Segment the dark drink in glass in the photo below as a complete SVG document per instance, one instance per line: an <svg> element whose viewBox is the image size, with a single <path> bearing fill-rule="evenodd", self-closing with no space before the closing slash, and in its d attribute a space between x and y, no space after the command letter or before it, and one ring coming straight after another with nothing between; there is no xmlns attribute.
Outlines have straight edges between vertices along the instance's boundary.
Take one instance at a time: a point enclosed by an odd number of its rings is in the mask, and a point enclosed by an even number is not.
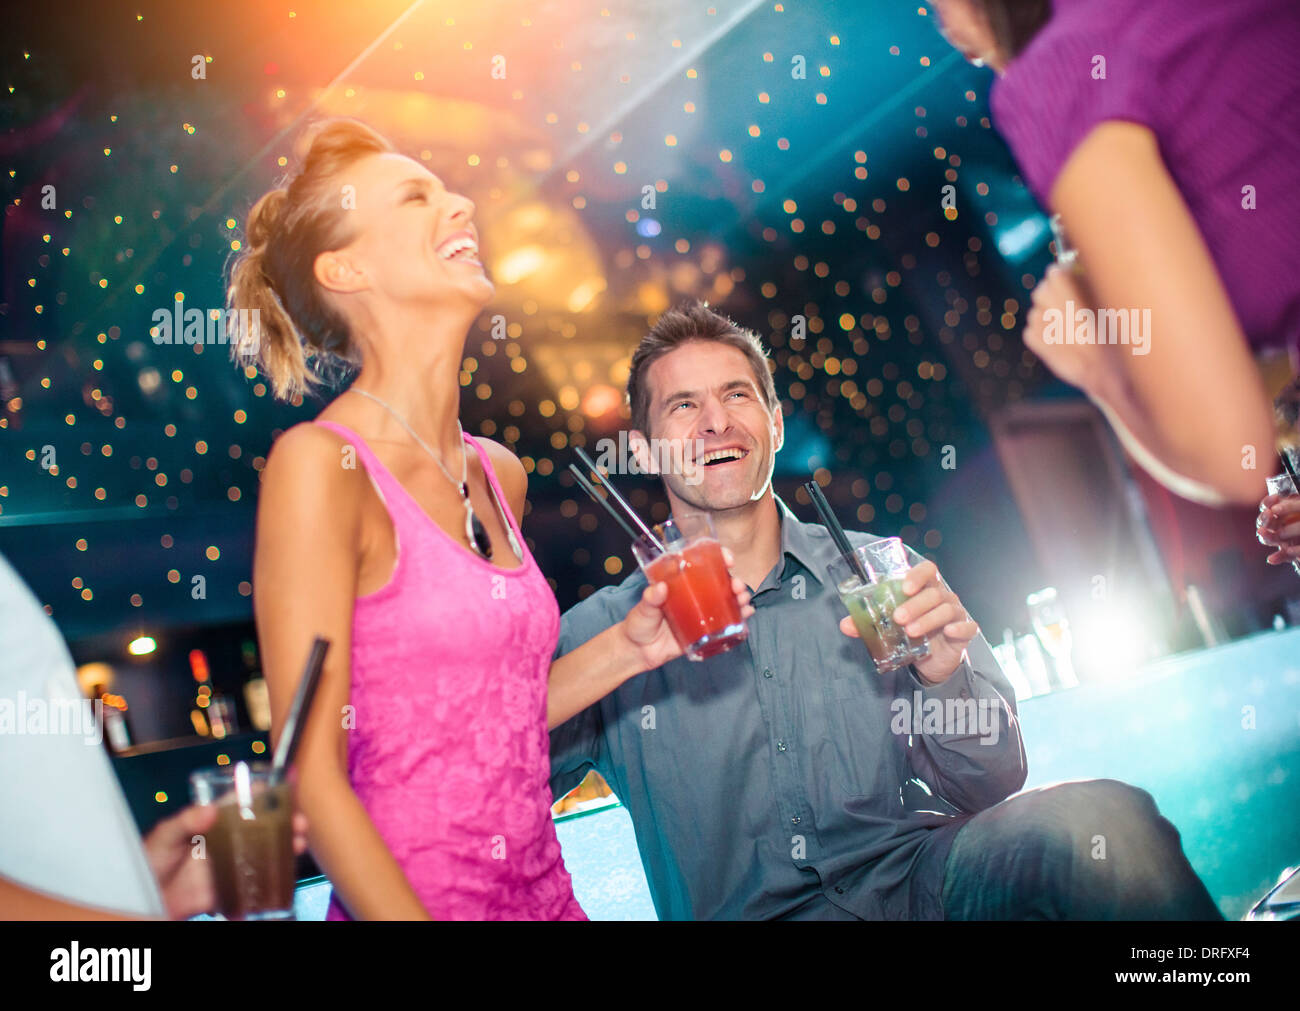
<svg viewBox="0 0 1300 1011"><path fill-rule="evenodd" d="M191 773L190 781L192 800L199 804L216 804L218 817L205 836L205 856L211 862L218 912L230 920L292 919L295 884L292 822L293 800L289 782L268 785L269 764L241 762Z"/></svg>

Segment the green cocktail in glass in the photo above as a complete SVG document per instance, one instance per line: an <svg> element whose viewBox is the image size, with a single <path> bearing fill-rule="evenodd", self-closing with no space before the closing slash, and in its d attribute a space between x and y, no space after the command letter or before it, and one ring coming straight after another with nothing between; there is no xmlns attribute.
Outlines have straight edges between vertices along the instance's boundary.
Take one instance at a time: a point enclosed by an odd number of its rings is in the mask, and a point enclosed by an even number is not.
<svg viewBox="0 0 1300 1011"><path fill-rule="evenodd" d="M926 638L911 638L892 618L894 611L908 600L903 588L904 578L910 565L901 541L895 537L854 549L865 571L874 581L864 583L860 575L846 559L838 557L831 562L829 570L841 599L879 671L886 674L929 654Z"/></svg>

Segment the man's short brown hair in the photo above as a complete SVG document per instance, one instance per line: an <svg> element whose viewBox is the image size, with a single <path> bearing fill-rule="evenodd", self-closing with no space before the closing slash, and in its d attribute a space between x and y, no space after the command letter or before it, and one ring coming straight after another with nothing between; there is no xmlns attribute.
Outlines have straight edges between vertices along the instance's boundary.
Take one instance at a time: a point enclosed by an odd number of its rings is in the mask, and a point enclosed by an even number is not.
<svg viewBox="0 0 1300 1011"><path fill-rule="evenodd" d="M639 344L632 357L627 384L627 397L633 429L649 435L647 429L650 404L650 394L646 380L647 369L654 361L689 341L715 341L730 345L743 353L749 360L756 381L770 410L775 413L781 410L766 352L759 337L754 332L740 326L729 318L712 310L703 302L695 301L681 304L664 312Z"/></svg>

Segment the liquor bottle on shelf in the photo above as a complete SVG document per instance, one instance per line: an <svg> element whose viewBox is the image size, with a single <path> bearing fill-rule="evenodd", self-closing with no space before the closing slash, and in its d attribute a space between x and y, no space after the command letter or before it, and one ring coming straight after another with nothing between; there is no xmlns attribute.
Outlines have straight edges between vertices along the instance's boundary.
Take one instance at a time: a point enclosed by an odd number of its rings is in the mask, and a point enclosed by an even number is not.
<svg viewBox="0 0 1300 1011"><path fill-rule="evenodd" d="M242 646L242 655L245 666L246 678L243 690L244 700L250 723L255 730L262 732L269 732L271 728L271 718L268 688L260 670L256 645L252 640L246 640Z"/></svg>
<svg viewBox="0 0 1300 1011"><path fill-rule="evenodd" d="M228 736L238 733L239 728L235 713L234 703L232 699L218 692L214 691L209 698L209 702L206 711L212 736L217 739L223 739Z"/></svg>
<svg viewBox="0 0 1300 1011"><path fill-rule="evenodd" d="M1022 700L1033 696L1035 692L1020 664L1017 654L1015 636L1011 628L1005 628L1003 635L1003 642L992 647L994 653L1005 676L1012 686L1017 700Z"/></svg>
<svg viewBox="0 0 1300 1011"><path fill-rule="evenodd" d="M1049 694L1053 689L1048 667L1048 659L1037 636L1033 632L1016 637L1014 641L1016 660L1025 682L1030 688L1030 696Z"/></svg>
<svg viewBox="0 0 1300 1011"><path fill-rule="evenodd" d="M92 701L99 701L103 723L104 739L111 751L122 752L132 746L133 737L127 715L128 706L124 697L118 694L109 693L105 684L97 682L92 691Z"/></svg>
<svg viewBox="0 0 1300 1011"><path fill-rule="evenodd" d="M238 733L239 729L233 701L215 689L211 682L210 671L205 653L199 649L190 650L189 659L192 675L197 684L195 706L191 713L192 724L199 735L219 739Z"/></svg>
<svg viewBox="0 0 1300 1011"><path fill-rule="evenodd" d="M1054 688L1078 687L1079 682L1072 663L1073 641L1069 623L1055 587L1048 587L1029 595L1026 599L1034 632L1044 652L1051 658L1050 667Z"/></svg>

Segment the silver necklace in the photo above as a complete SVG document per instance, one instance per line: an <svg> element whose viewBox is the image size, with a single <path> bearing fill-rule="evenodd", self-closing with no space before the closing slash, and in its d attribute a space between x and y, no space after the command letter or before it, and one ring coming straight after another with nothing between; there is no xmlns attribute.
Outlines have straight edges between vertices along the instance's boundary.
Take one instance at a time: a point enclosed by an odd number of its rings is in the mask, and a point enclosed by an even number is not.
<svg viewBox="0 0 1300 1011"><path fill-rule="evenodd" d="M347 392L354 392L374 401L391 414L407 431L417 443L434 461L445 475L457 488L466 512L465 529L468 542L478 554L488 561L492 556L491 542L482 523L474 513L471 505L467 480L468 474L467 449L461 424L457 418L457 425L462 453L462 473L459 481L448 471L438 456L400 414L378 396L351 386ZM522 552L507 518L502 517L510 544L517 558L522 561ZM500 512L502 507L489 481L489 489Z"/></svg>

